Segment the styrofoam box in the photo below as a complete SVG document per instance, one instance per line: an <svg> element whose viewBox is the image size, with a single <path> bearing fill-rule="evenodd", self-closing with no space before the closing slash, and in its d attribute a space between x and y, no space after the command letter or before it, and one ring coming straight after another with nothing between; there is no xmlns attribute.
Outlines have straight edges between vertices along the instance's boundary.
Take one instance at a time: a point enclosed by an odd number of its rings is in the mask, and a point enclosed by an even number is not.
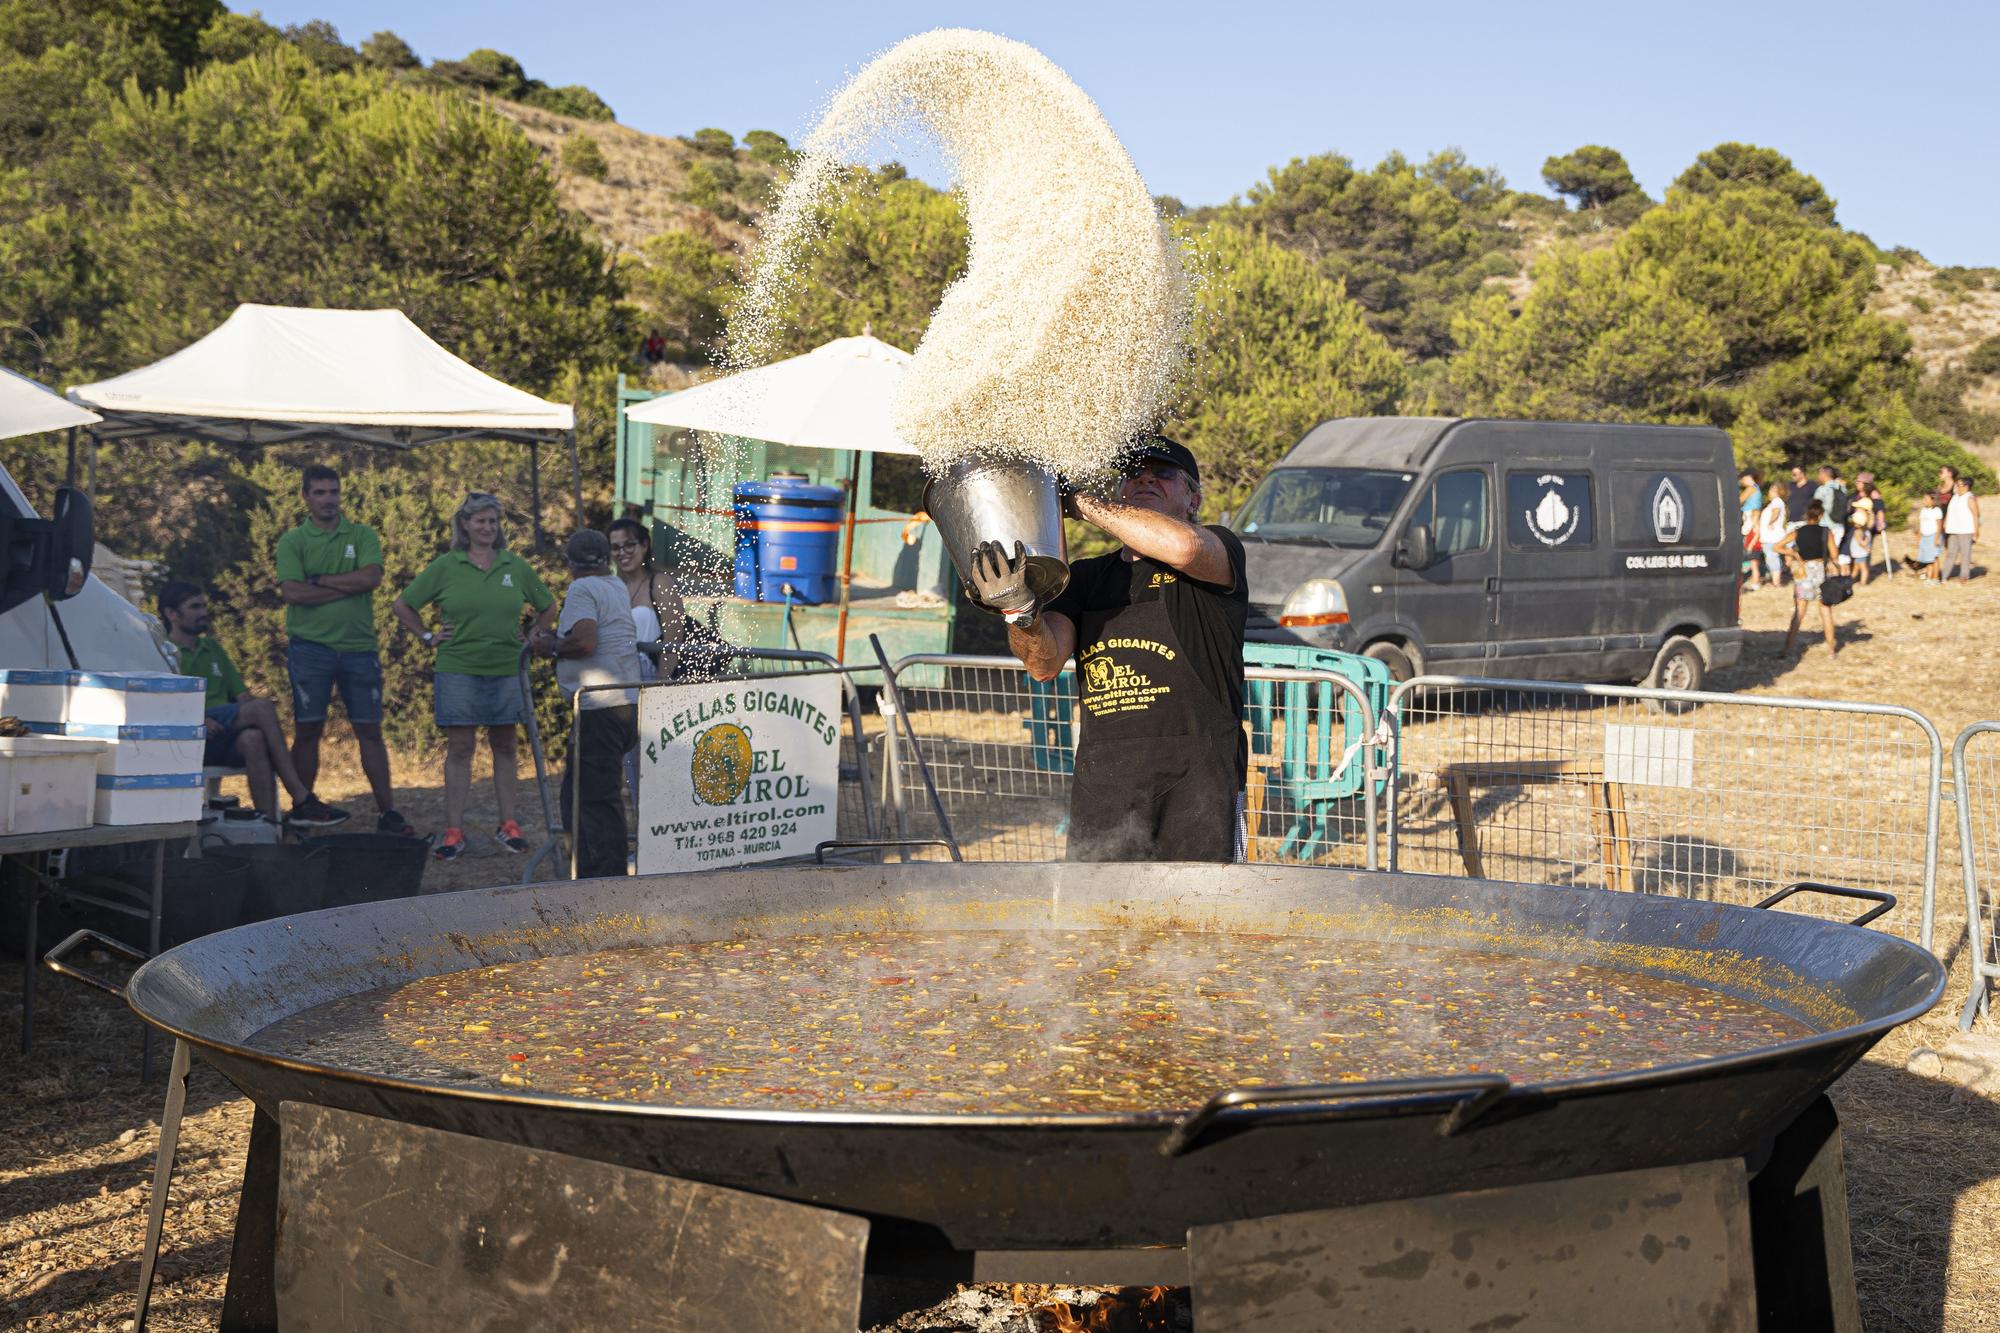
<svg viewBox="0 0 2000 1333"><path fill-rule="evenodd" d="M37 669L0 669L0 715L13 716L27 723L62 723L65 719L70 688L84 673L62 670Z"/></svg>
<svg viewBox="0 0 2000 1333"><path fill-rule="evenodd" d="M189 773L128 775L95 774L94 822L107 825L126 825L197 821L203 811L205 787L201 772L197 770Z"/></svg>
<svg viewBox="0 0 2000 1333"><path fill-rule="evenodd" d="M104 748L99 757L98 774L108 775L182 774L201 770L205 738L205 725L152 724L54 723L28 723L32 732L105 742Z"/></svg>
<svg viewBox="0 0 2000 1333"><path fill-rule="evenodd" d="M0 834L28 834L88 827L93 821L93 796L100 743L58 737L0 738Z"/></svg>
<svg viewBox="0 0 2000 1333"><path fill-rule="evenodd" d="M202 723L207 685L200 678L165 672L98 673L71 673L66 711L59 720L70 723L125 725L194 725Z"/></svg>

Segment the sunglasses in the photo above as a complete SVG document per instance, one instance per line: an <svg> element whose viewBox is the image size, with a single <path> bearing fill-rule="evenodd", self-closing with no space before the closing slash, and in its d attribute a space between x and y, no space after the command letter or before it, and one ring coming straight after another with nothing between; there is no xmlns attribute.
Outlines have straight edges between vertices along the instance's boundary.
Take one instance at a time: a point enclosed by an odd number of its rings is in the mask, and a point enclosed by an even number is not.
<svg viewBox="0 0 2000 1333"><path fill-rule="evenodd" d="M1133 479L1143 475L1150 475L1162 483L1170 483L1186 475L1185 470L1170 462L1148 459L1134 464L1125 474L1126 479Z"/></svg>
<svg viewBox="0 0 2000 1333"><path fill-rule="evenodd" d="M641 549L640 544L633 542L622 542L614 541L609 544L609 549L614 553Z"/></svg>

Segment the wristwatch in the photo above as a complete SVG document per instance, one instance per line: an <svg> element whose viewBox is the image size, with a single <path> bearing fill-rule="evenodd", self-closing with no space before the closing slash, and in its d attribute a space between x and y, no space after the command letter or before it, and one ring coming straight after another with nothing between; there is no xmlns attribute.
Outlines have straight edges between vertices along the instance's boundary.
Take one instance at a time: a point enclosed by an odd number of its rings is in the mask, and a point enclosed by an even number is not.
<svg viewBox="0 0 2000 1333"><path fill-rule="evenodd" d="M318 586L320 575L316 573L311 573L306 576L306 581L309 586Z"/></svg>

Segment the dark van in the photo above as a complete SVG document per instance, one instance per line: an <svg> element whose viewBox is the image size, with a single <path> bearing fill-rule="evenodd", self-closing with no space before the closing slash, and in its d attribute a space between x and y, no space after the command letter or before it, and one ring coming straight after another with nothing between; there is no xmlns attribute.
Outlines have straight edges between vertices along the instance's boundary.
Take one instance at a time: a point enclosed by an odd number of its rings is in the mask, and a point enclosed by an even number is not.
<svg viewBox="0 0 2000 1333"><path fill-rule="evenodd" d="M1232 523L1246 547L1252 640L1311 644L1377 656L1399 680L1421 673L1637 682L1697 690L1709 670L1733 664L1742 651L1737 605L1741 556L1733 451L1727 434L1714 428L1437 418L1352 418L1318 424L1259 483Z"/></svg>

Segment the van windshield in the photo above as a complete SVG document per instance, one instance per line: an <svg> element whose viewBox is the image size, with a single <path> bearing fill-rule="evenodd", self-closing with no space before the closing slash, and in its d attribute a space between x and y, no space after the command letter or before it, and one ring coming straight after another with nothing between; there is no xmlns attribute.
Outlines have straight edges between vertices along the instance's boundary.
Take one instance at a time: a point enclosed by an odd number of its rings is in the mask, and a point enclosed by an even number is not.
<svg viewBox="0 0 2000 1333"><path fill-rule="evenodd" d="M1234 529L1241 537L1278 542L1308 542L1349 549L1367 549L1376 546L1415 477L1409 472L1330 467L1287 467L1274 470L1259 483L1234 521Z"/></svg>

